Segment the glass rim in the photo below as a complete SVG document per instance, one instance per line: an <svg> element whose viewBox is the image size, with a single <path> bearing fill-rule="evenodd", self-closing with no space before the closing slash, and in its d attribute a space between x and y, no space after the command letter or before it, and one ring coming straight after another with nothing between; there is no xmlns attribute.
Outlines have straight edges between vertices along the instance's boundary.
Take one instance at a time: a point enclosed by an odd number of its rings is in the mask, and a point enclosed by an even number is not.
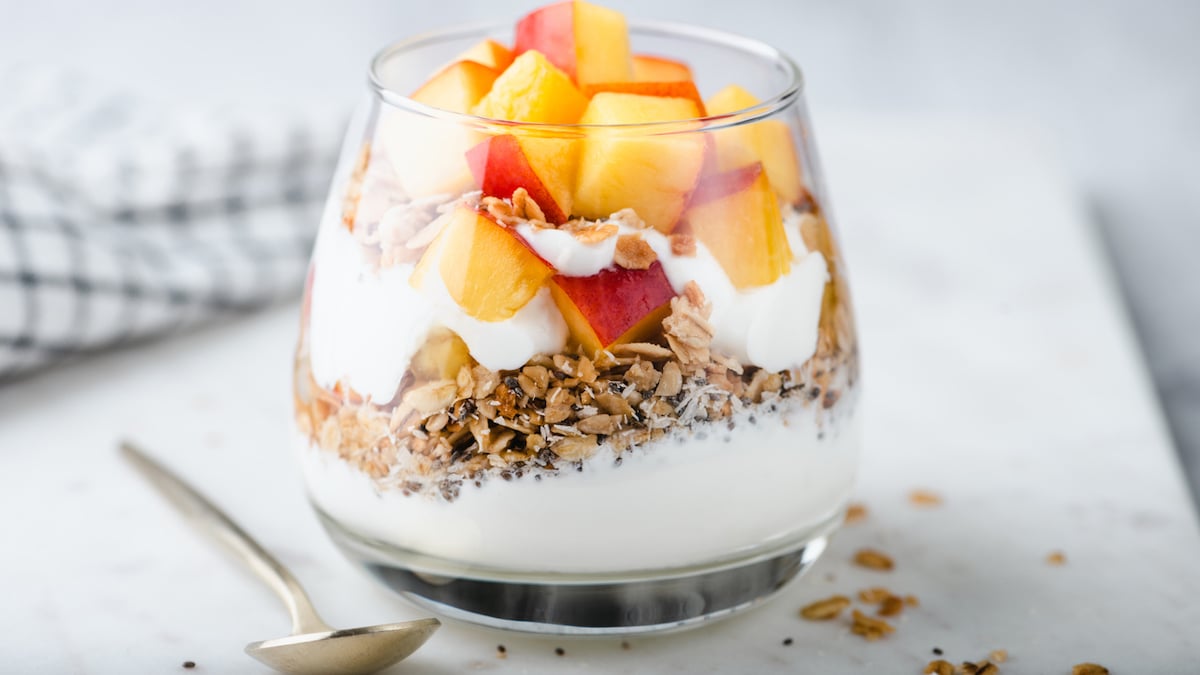
<svg viewBox="0 0 1200 675"><path fill-rule="evenodd" d="M532 130L545 134L576 134L581 131L601 129L618 130L645 130L653 132L678 133L682 124L688 126L683 131L713 130L741 125L769 117L797 102L803 92L804 80L800 67L786 54L765 42L726 31L685 23L648 20L628 20L631 34L640 34L686 38L733 48L783 68L788 81L781 91L775 92L755 105L733 112L696 118L640 123L616 124L559 124L510 121L451 111L421 103L385 85L380 75L383 65L390 59L407 51L446 40L474 35L482 36L503 28L511 28L511 21L485 21L427 31L392 43L377 51L369 62L368 83L371 92L385 104L427 117L480 126L494 126Z"/></svg>

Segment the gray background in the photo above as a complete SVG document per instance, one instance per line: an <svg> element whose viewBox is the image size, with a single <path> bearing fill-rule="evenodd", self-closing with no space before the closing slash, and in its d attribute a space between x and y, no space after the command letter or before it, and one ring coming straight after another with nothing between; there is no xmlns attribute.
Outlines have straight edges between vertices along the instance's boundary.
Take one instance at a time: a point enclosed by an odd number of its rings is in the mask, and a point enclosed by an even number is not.
<svg viewBox="0 0 1200 675"><path fill-rule="evenodd" d="M822 120L842 115L1015 121L1053 139L1108 245L1194 489L1200 484L1200 309L1200 267L1192 262L1200 243L1200 1L1108 2L1019 0L999 3L954 0L896 1L710 2L610 0L607 4L636 16L699 23L771 41L795 57L806 71L809 100L818 134ZM360 93L365 61L378 46L402 36L455 21L516 17L536 4L506 0L409 3L395 1L311 2L139 0L20 2L1 0L0 5L0 65L13 61L61 63L165 102L266 108L350 106ZM1020 274L1021 260L1013 260L1013 273Z"/></svg>

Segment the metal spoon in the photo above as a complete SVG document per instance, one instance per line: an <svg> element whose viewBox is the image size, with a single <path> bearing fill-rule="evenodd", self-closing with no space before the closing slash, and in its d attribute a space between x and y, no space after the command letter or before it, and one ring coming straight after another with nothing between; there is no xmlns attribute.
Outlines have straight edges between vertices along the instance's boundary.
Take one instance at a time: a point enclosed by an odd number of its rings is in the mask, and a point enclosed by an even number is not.
<svg viewBox="0 0 1200 675"><path fill-rule="evenodd" d="M293 575L228 517L198 492L129 442L121 442L120 450L194 525L226 546L280 596L292 618L292 635L277 639L250 643L245 648L246 653L276 670L297 675L317 674L356 675L375 672L401 661L421 646L441 624L434 618L336 631L319 618L307 595Z"/></svg>

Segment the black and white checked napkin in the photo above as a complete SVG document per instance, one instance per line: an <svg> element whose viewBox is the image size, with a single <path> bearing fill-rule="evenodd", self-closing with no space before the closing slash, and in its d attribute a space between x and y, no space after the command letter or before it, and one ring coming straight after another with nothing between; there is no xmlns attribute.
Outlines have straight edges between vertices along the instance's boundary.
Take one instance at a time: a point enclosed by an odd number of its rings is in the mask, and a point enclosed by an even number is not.
<svg viewBox="0 0 1200 675"><path fill-rule="evenodd" d="M247 310L298 293L338 148L342 119L334 113L291 110L277 112L166 109L57 69L23 68L0 69L0 251L0 380L71 354L179 330L220 314Z"/></svg>

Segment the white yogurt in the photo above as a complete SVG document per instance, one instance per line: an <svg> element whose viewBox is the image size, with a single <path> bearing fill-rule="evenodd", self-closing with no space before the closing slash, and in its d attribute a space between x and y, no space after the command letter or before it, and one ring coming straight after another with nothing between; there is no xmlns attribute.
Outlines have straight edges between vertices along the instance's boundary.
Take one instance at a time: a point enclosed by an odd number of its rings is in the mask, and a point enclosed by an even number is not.
<svg viewBox="0 0 1200 675"><path fill-rule="evenodd" d="M734 417L735 429L726 431L723 421L706 430L707 437L689 436L683 444L671 436L626 452L617 467L612 450L603 445L578 473L568 465L561 473L536 480L530 475L509 481L493 478L479 488L465 483L454 502L423 495L406 496L397 489L380 490L372 479L335 455L299 440L303 468L311 498L324 512L359 534L428 555L500 569L573 573L666 568L710 561L786 542L832 519L848 500L857 461L859 433L851 399L839 402L839 419L820 428L815 418L819 404L804 406L792 399L770 416L758 410L755 424L749 423L749 412Z"/></svg>

